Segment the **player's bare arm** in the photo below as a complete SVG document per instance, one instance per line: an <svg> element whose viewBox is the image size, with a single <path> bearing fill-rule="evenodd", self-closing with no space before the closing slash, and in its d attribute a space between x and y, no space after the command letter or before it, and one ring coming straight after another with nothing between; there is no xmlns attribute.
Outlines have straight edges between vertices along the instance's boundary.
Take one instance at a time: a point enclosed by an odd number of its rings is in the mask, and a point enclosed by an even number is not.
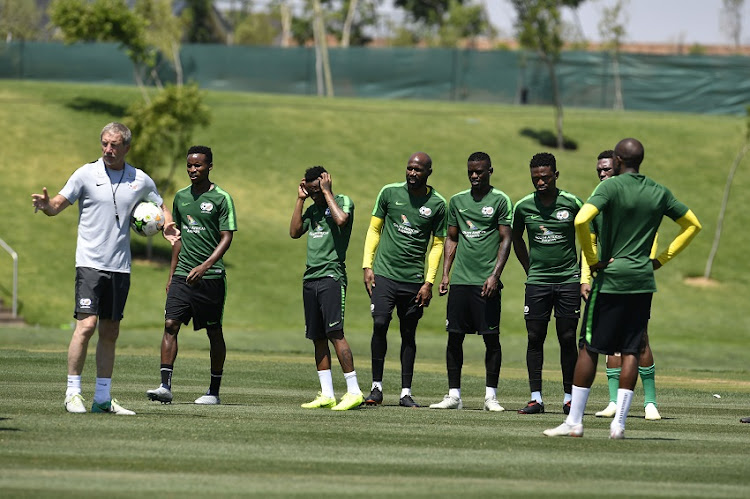
<svg viewBox="0 0 750 499"><path fill-rule="evenodd" d="M50 200L48 193L47 188L43 186L43 194L32 194L32 203L35 209L35 213L40 210L48 216L55 216L66 208L72 204L61 194L58 194Z"/></svg>
<svg viewBox="0 0 750 499"><path fill-rule="evenodd" d="M221 231L221 236L220 241L210 256L201 264L191 270L186 279L187 284L193 285L199 282L205 274L218 260L222 258L230 246L233 238L233 231Z"/></svg>
<svg viewBox="0 0 750 499"><path fill-rule="evenodd" d="M290 224L290 237L294 239L301 237L304 233L302 218L302 212L304 201L310 196L305 186L305 179L303 178L298 186L298 195L293 212Z"/></svg>
<svg viewBox="0 0 750 499"><path fill-rule="evenodd" d="M529 259L528 250L526 246L525 240L523 238L523 231L516 231L512 231L512 243L515 255L519 261L523 268L526 274L528 275L529 267L530 266Z"/></svg>
<svg viewBox="0 0 750 499"><path fill-rule="evenodd" d="M342 227L349 221L349 214L345 213L336 202L332 189L332 181L329 172L323 172L320 177L320 188L324 196L332 217L337 226Z"/></svg>
<svg viewBox="0 0 750 499"><path fill-rule="evenodd" d="M175 222L172 215L171 211L162 203L161 208L164 215L165 221L164 227L162 233L164 238L173 246L180 240L180 231Z"/></svg>
<svg viewBox="0 0 750 499"><path fill-rule="evenodd" d="M439 295L442 296L448 293L450 278L450 272L455 256L458 243L458 228L455 226L448 226L447 235L444 246L443 267L443 273L440 285L439 286Z"/></svg>
<svg viewBox="0 0 750 499"><path fill-rule="evenodd" d="M481 296L495 296L498 292L500 285L501 276L508 259L510 251L512 235L511 227L504 225L498 225L498 231L501 239L497 255L496 263L492 272L483 285Z"/></svg>

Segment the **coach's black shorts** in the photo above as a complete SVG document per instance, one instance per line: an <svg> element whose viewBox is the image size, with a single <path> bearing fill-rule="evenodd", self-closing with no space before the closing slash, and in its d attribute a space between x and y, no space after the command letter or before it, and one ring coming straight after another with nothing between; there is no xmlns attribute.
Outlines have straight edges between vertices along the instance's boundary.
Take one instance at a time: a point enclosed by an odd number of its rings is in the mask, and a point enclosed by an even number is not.
<svg viewBox="0 0 750 499"><path fill-rule="evenodd" d="M585 346L588 350L602 354L612 355L616 352L621 352L625 354L637 354L641 351L642 336L646 332L649 318L652 298L652 293L629 294L617 294L597 293L592 290L592 294L586 306L579 344L580 349Z"/></svg>
<svg viewBox="0 0 750 499"><path fill-rule="evenodd" d="M569 283L567 284L526 284L524 314L525 320L538 320L549 321L554 307L555 318L580 318L580 283Z"/></svg>
<svg viewBox="0 0 750 499"><path fill-rule="evenodd" d="M320 279L304 280L303 285L303 299L305 319L305 337L311 340L326 339L329 333L344 330L344 321L346 290L346 283L342 280L337 280L331 277L318 278Z"/></svg>
<svg viewBox="0 0 750 499"><path fill-rule="evenodd" d="M193 287L186 282L186 276L173 275L167 296L165 308L165 320L177 320L187 325L192 318L194 331L205 328L217 328L222 326L223 315L227 285L225 277L199 280Z"/></svg>
<svg viewBox="0 0 750 499"><path fill-rule="evenodd" d="M477 334L499 334L499 329L501 310L501 289L493 296L488 298L481 295L482 285L451 285L447 302L447 311L446 330L451 333Z"/></svg>
<svg viewBox="0 0 750 499"><path fill-rule="evenodd" d="M396 308L399 319L408 318L418 320L422 317L424 309L416 303L416 298L423 284L421 283L409 283L392 280L379 275L375 275L375 284L372 289L371 304L371 314L374 316L391 316L393 309Z"/></svg>
<svg viewBox="0 0 750 499"><path fill-rule="evenodd" d="M123 318L125 305L127 300L130 284L130 273L104 271L86 267L76 267L75 298L76 304L74 312L74 318L79 319L79 314L93 314L102 319L108 319L118 321Z"/></svg>

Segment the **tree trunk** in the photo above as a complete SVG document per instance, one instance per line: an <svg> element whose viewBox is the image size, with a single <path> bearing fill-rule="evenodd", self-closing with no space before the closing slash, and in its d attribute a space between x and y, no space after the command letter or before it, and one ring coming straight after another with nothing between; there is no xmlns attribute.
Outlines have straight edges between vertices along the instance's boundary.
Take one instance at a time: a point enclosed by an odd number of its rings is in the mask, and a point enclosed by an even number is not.
<svg viewBox="0 0 750 499"><path fill-rule="evenodd" d="M333 87L328 54L325 25L324 24L322 11L319 0L313 0L314 18L314 33L316 48L316 56L319 56L320 64L322 68L323 77L325 89L325 95L328 97L333 97ZM319 86L319 95L321 94ZM316 68L318 67L316 62Z"/></svg>
<svg viewBox="0 0 750 499"><path fill-rule="evenodd" d="M556 124L557 146L558 149L564 149L563 122L563 109L560 96L556 74L555 64L548 60L546 60L550 76L550 80L552 84L554 105L555 105L555 120Z"/></svg>
<svg viewBox="0 0 750 499"><path fill-rule="evenodd" d="M624 108L622 93L621 82L619 67L619 58L617 53L613 53L613 73L615 89L615 99L613 107L616 110L623 110Z"/></svg>
<svg viewBox="0 0 750 499"><path fill-rule="evenodd" d="M350 37L351 27L353 23L353 19L357 9L358 0L350 0L349 8L347 14L343 27L342 32L341 46L344 48L348 48L350 44Z"/></svg>
<svg viewBox="0 0 750 499"><path fill-rule="evenodd" d="M710 279L714 259L718 250L719 243L721 235L724 216L728 202L732 182L737 169L743 158L750 150L750 144L746 143L738 153L730 169L725 186L723 198L718 217L716 229L712 246L703 275L704 279Z"/></svg>
<svg viewBox="0 0 750 499"><path fill-rule="evenodd" d="M289 6L286 2L282 2L280 6L281 22L282 29L281 46L284 47L289 47L291 44L291 38L292 40L291 31L292 17Z"/></svg>

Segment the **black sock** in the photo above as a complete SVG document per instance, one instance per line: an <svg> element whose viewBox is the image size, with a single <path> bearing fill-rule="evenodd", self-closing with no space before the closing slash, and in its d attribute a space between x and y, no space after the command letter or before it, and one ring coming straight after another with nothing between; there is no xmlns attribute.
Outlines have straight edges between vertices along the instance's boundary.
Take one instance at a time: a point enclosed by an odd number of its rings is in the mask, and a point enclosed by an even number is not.
<svg viewBox="0 0 750 499"><path fill-rule="evenodd" d="M223 371L217 371L211 370L211 377L209 390L208 394L218 396L222 379L222 375Z"/></svg>
<svg viewBox="0 0 750 499"><path fill-rule="evenodd" d="M161 364L160 375L161 373L161 384L171 390L171 382L173 371L173 364Z"/></svg>

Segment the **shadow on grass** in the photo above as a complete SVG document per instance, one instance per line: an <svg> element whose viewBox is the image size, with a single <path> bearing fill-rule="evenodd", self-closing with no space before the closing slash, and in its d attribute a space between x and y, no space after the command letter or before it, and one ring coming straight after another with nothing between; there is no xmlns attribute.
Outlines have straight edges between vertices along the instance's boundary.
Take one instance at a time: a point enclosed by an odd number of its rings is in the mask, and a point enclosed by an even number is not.
<svg viewBox="0 0 750 499"><path fill-rule="evenodd" d="M18 428L0 428L0 431L11 431L18 432L23 431ZM11 418L4 417L0 417L0 421L7 421L11 419Z"/></svg>
<svg viewBox="0 0 750 499"><path fill-rule="evenodd" d="M126 109L124 106L105 101L100 99L77 96L65 105L66 107L78 111L99 113L119 117L125 115Z"/></svg>
<svg viewBox="0 0 750 499"><path fill-rule="evenodd" d="M527 137L536 140L540 145L551 148L557 148L557 138L556 134L548 130L533 130L529 128L525 128L520 130L519 134L524 137ZM576 141L567 137L563 137L563 147L567 150L578 150L578 145Z"/></svg>

